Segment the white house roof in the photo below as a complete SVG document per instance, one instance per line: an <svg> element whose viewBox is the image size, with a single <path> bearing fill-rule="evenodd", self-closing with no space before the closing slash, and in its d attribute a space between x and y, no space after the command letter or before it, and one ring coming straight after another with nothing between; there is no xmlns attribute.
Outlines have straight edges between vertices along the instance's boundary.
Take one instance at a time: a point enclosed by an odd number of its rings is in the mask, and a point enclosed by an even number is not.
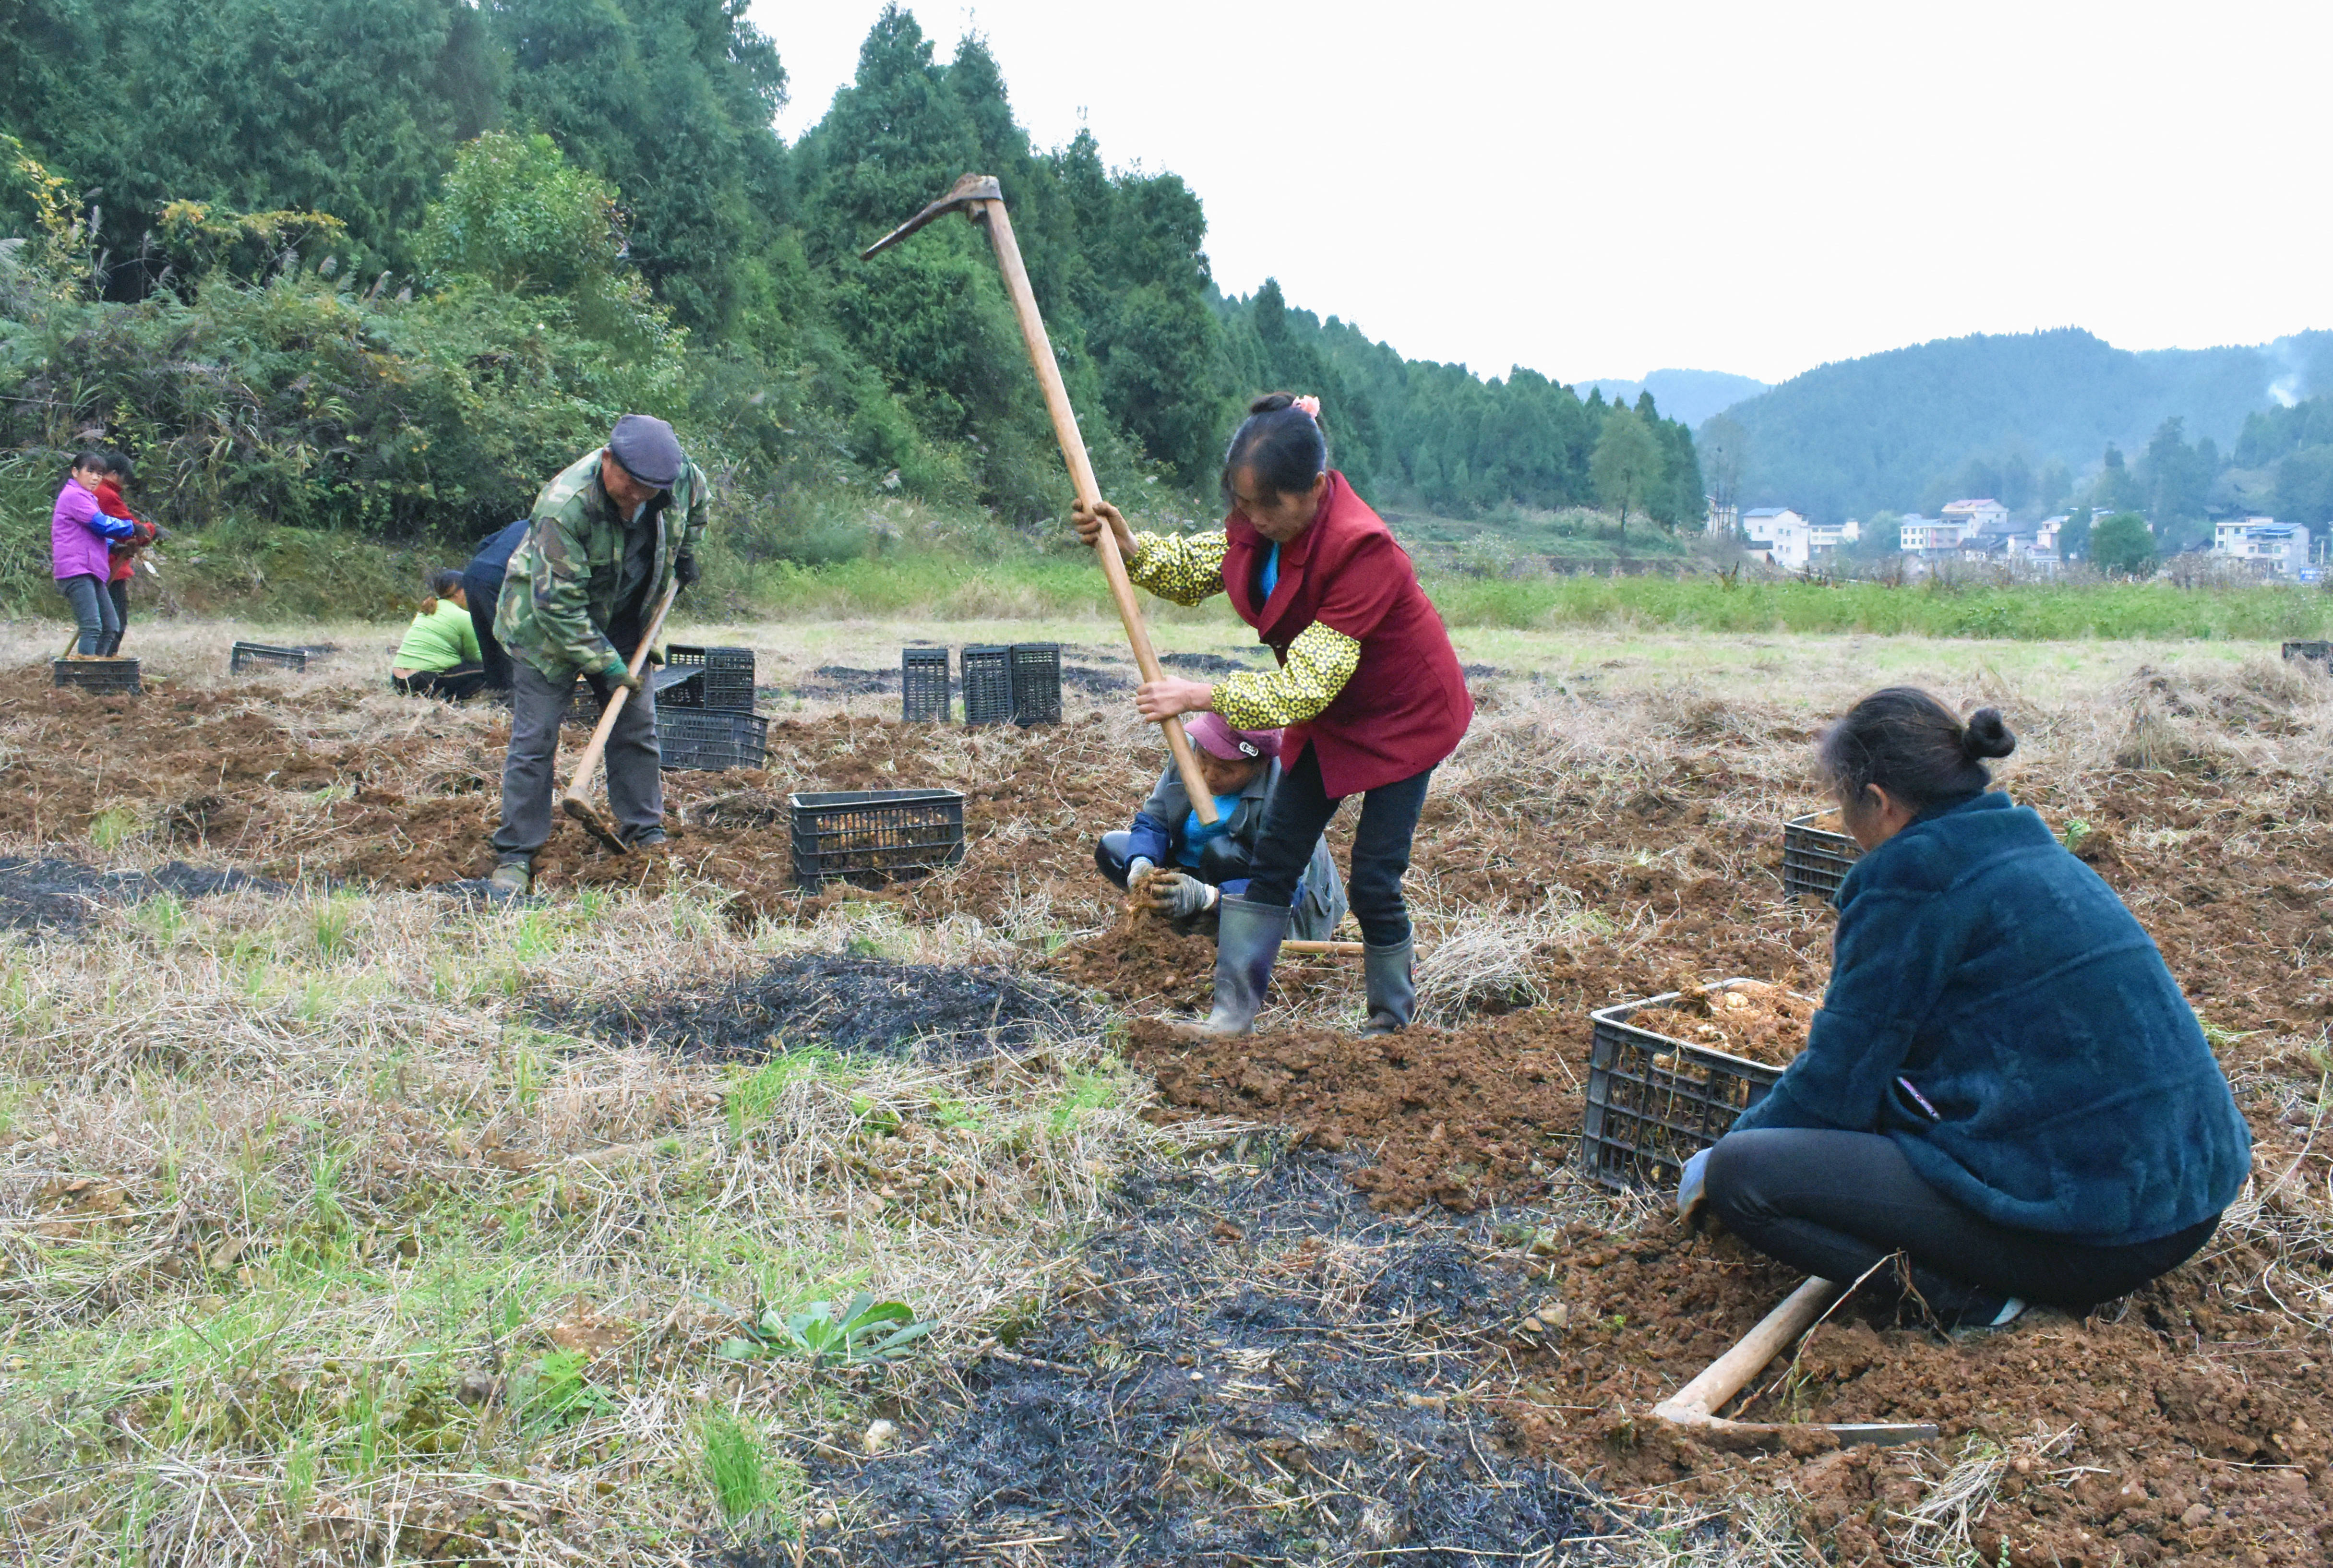
<svg viewBox="0 0 2333 1568"><path fill-rule="evenodd" d="M1948 511L1983 507L1996 507L2002 504L1991 498L1970 498L1954 501L1944 509Z"/></svg>
<svg viewBox="0 0 2333 1568"><path fill-rule="evenodd" d="M1762 507L1750 510L1741 515L1745 518L1767 518L1779 516L1795 511L1787 507Z"/></svg>

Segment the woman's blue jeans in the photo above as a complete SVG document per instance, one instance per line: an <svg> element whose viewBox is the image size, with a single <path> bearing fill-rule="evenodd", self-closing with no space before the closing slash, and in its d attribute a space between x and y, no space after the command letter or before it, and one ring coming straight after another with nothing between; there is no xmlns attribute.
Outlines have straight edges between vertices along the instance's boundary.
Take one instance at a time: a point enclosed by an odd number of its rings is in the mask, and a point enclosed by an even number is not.
<svg viewBox="0 0 2333 1568"><path fill-rule="evenodd" d="M70 603L79 628L78 651L84 656L99 654L101 648L118 639L122 630L120 616L104 583L92 574L82 574L57 580L57 586Z"/></svg>

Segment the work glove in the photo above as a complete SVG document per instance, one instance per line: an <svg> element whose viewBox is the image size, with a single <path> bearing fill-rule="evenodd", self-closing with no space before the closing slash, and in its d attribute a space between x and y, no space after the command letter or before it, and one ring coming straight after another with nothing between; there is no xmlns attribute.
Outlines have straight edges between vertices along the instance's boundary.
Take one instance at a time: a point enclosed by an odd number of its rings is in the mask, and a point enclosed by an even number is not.
<svg viewBox="0 0 2333 1568"><path fill-rule="evenodd" d="M1675 1199L1675 1204L1680 1221L1692 1225L1705 1202L1704 1186L1705 1169L1711 1150L1705 1148L1694 1155L1685 1163Z"/></svg>
<svg viewBox="0 0 2333 1568"><path fill-rule="evenodd" d="M695 585L700 575L700 569L693 554L684 553L677 557L675 566L677 582L679 588L686 589Z"/></svg>
<svg viewBox="0 0 2333 1568"><path fill-rule="evenodd" d="M1147 858L1134 856L1127 864L1127 886L1129 891L1138 897L1142 890L1142 883L1156 870L1155 863Z"/></svg>
<svg viewBox="0 0 2333 1568"><path fill-rule="evenodd" d="M625 661L618 658L602 675L611 687L619 687L636 695L643 689L644 684L642 677L633 674Z"/></svg>
<svg viewBox="0 0 2333 1568"><path fill-rule="evenodd" d="M1184 872L1173 871L1153 877L1142 890L1148 907L1157 913L1176 922L1186 922L1214 908L1220 895L1216 888Z"/></svg>

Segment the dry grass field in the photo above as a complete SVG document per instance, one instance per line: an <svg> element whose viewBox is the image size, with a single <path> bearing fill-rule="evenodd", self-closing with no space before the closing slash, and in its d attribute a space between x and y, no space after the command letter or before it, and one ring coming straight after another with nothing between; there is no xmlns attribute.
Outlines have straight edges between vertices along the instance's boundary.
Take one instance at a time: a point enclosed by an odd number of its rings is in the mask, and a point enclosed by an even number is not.
<svg viewBox="0 0 2333 1568"><path fill-rule="evenodd" d="M1152 1020L1205 995L1206 946L1124 918L1090 868L1091 836L1130 817L1163 754L1126 712L1129 666L1099 620L951 624L950 642L1062 640L1068 723L1030 731L898 724L898 651L919 629L862 621L697 630L758 650L768 769L667 775L673 853L614 861L561 826L539 899L495 901L461 884L484 873L504 727L496 710L393 697L378 625L245 633L339 647L306 674L230 681L222 625L133 626L149 686L134 699L54 694L41 627L0 645L0 1543L23 1563L1509 1563L2058 1564L2323 1562L2333 1510L2333 1140L2325 1137L2333 681L2255 646L1478 632L1461 638L1483 713L1434 786L1414 875L1430 1026L1387 1044L1357 1041L1358 976L1333 959L1289 963L1264 1034L1234 1050L1177 1053ZM1828 916L1780 899L1779 823L1816 805L1806 762L1819 724L1871 686L1905 679L2002 707L2024 740L2002 777L2130 900L2204 1017L2256 1132L2256 1178L2204 1255L2124 1303L1974 1340L1851 1304L1752 1395L1761 1419L1936 1420L1944 1438L1922 1448L1718 1452L1665 1433L1645 1415L1795 1283L1723 1241L1682 1234L1656 1196L1609 1192L1574 1175L1590 1007L1731 974L1821 990ZM884 890L792 886L784 794L898 783L965 791L968 849L961 866ZM862 1291L929 1326L894 1360L813 1356L782 1323ZM1159 639L1186 669L1251 657L1221 624L1172 618Z"/></svg>

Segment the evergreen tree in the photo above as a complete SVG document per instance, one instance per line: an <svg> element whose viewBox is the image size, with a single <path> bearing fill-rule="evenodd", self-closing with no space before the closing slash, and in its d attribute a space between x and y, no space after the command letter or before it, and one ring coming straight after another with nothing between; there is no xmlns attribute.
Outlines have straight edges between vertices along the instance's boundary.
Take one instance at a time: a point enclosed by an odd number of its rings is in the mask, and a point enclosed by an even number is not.
<svg viewBox="0 0 2333 1568"><path fill-rule="evenodd" d="M632 259L654 289L691 325L725 331L741 303L741 267L768 241L783 201L782 152L770 124L785 98L785 74L773 46L745 20L743 0L496 0L492 15L512 61L509 117L523 126L549 132L573 162L618 188L629 213Z"/></svg>
<svg viewBox="0 0 2333 1568"><path fill-rule="evenodd" d="M410 267L409 240L457 141L475 136L498 116L500 67L479 13L462 0L216 0L197 6L165 0L17 0L0 33L0 124L101 207L98 246L110 259L111 293L132 298L152 285L164 262L144 241L165 203L185 200L242 212L322 211L345 224L352 253L342 265Z"/></svg>

